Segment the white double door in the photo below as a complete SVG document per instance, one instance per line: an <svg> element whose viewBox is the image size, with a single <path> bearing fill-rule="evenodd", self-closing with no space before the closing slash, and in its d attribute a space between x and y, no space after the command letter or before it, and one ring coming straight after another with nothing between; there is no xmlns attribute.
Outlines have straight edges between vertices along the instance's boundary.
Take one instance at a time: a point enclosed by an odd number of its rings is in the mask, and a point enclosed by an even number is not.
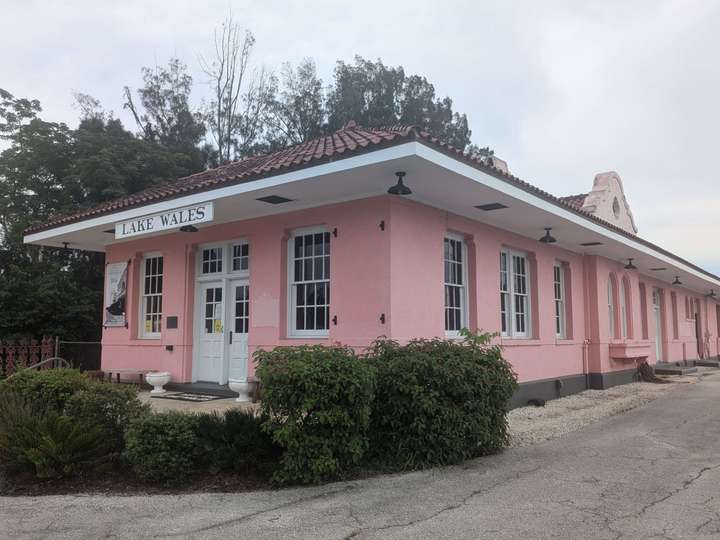
<svg viewBox="0 0 720 540"><path fill-rule="evenodd" d="M248 371L249 289L248 280L222 280L218 281L198 283L195 322L195 347L193 379L197 381L226 384L229 379L243 379L247 377Z"/></svg>

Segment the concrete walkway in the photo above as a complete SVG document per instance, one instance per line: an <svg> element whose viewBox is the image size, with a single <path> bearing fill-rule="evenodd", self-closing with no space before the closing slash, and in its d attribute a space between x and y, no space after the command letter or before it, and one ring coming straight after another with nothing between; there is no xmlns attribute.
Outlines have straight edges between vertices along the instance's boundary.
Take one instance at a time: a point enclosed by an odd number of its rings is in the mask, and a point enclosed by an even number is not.
<svg viewBox="0 0 720 540"><path fill-rule="evenodd" d="M334 484L313 488L239 494L207 494L149 497L55 496L43 498L0 498L0 529L4 538L27 537L79 538L161 536L166 537L301 538L577 538L720 538L720 375L713 374L692 385L684 385L642 407L604 420L559 438L468 463L462 466Z"/></svg>

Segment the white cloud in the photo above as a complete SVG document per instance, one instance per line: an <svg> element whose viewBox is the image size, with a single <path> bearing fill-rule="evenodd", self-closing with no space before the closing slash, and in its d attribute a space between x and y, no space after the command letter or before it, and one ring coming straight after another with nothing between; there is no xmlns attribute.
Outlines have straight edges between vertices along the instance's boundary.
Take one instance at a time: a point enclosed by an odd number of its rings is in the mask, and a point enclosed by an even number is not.
<svg viewBox="0 0 720 540"><path fill-rule="evenodd" d="M333 1L205 1L52 2L0 0L3 23L0 35L0 85L17 95L41 99L48 118L74 123L78 113L72 108L72 90L90 93L129 122L121 107L122 86L138 87L141 66L166 62L172 55L184 59L198 82L197 101L206 93L197 57L210 51L213 28L231 10L257 37L255 60L271 67L307 56L315 57L324 79L329 82L336 59L351 60L355 53L428 76L440 93L452 96L458 110L468 113L476 143L493 147L519 176L559 195L588 191L595 173L615 169L622 177L642 236L720 274L720 253L709 241L720 229L720 189L715 177L715 128L719 124L720 66L714 56L719 47L720 4L713 1L608 1L583 4L571 1L502 1L393 2L370 0L355 4Z"/></svg>

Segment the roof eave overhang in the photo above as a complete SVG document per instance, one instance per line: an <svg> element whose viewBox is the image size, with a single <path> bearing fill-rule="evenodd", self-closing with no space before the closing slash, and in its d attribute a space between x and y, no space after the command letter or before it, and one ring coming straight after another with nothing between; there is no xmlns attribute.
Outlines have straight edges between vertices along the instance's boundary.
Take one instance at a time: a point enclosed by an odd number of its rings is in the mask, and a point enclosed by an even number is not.
<svg viewBox="0 0 720 540"><path fill-rule="evenodd" d="M463 177L516 201L520 201L543 212L544 216L554 218L581 228L612 243L622 244L627 250L627 257L642 254L671 267L679 273L700 279L707 288L720 288L720 278L649 242L604 223L563 203L551 196L494 168L479 164L422 139L410 140L401 140L394 145L255 180L193 193L94 217L28 234L24 238L25 243L42 245L61 246L65 235L86 229L111 226L117 222L185 206L256 192L311 179L340 173L385 162L416 156L441 168ZM104 252L104 245L97 244L77 247ZM420 201L435 206L442 207L439 201ZM373 195L363 192L356 197ZM474 218L482 221L481 215ZM575 252L584 252L576 247ZM325 201L316 205L329 203Z"/></svg>

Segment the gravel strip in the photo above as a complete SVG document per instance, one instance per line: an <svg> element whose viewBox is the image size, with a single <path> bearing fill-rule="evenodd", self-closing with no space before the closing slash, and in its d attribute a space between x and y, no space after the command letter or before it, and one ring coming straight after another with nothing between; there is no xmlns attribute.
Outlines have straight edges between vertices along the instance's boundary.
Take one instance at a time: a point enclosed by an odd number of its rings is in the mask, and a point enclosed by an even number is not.
<svg viewBox="0 0 720 540"><path fill-rule="evenodd" d="M621 413L647 403L666 393L686 384L692 384L707 376L720 375L717 369L700 367L697 373L680 377L676 376L662 377L671 382L667 384L659 384L640 382L621 385L605 390L589 390L559 399L548 401L544 407L525 407L517 408L509 412L508 419L511 438L510 447L521 447L562 436L606 417Z"/></svg>

